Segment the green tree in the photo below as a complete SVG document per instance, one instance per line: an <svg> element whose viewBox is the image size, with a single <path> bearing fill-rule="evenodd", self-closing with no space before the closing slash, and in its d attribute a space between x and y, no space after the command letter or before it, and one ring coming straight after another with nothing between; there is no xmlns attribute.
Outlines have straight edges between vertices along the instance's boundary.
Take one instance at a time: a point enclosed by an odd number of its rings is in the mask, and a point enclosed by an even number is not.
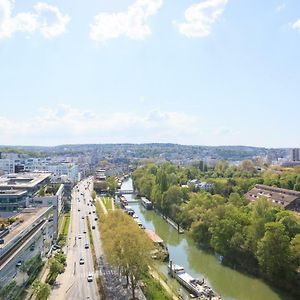
<svg viewBox="0 0 300 300"><path fill-rule="evenodd" d="M64 269L64 265L59 261L55 258L51 258L48 263L49 263L49 268L51 273L56 274L62 273Z"/></svg>
<svg viewBox="0 0 300 300"><path fill-rule="evenodd" d="M183 195L183 193L180 187L176 186L171 186L167 191L164 196L162 204L162 209L164 213L169 214L170 212L171 207L175 205L179 205L182 201Z"/></svg>
<svg viewBox="0 0 300 300"><path fill-rule="evenodd" d="M113 177L108 177L106 180L107 188L110 195L114 195L116 191L117 187L117 183L115 178Z"/></svg>
<svg viewBox="0 0 300 300"><path fill-rule="evenodd" d="M293 262L295 266L295 270L298 270L300 267L300 234L298 234L292 239L291 243L291 247L290 245L292 256Z"/></svg>
<svg viewBox="0 0 300 300"><path fill-rule="evenodd" d="M91 196L94 201L96 198L96 192L94 189L91 193Z"/></svg>
<svg viewBox="0 0 300 300"><path fill-rule="evenodd" d="M290 241L288 235L286 234L284 225L280 223L276 222L270 222L265 225L265 233L263 238L259 241L256 255L260 266L266 275L271 278L284 278L284 275L289 267L291 262Z"/></svg>
<svg viewBox="0 0 300 300"><path fill-rule="evenodd" d="M44 283L39 280L35 280L32 285L33 291L36 296L37 299L42 300L46 300L50 294L50 286L48 284Z"/></svg>
<svg viewBox="0 0 300 300"><path fill-rule="evenodd" d="M129 280L132 292L133 299L135 299L135 292L138 282L141 278L143 273L146 272L151 261L150 254L153 245L150 240L145 234L137 225L132 218L120 211L112 211L105 217L101 221L100 225L103 248L107 259L110 264L119 268L122 272Z"/></svg>
<svg viewBox="0 0 300 300"><path fill-rule="evenodd" d="M40 197L44 197L45 195L45 187L41 187L38 194L39 194Z"/></svg>

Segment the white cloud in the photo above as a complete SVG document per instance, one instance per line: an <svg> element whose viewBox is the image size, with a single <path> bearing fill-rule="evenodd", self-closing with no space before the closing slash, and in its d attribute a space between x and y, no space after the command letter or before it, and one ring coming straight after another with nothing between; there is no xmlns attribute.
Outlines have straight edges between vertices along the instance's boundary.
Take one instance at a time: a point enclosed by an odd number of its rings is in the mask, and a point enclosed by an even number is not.
<svg viewBox="0 0 300 300"><path fill-rule="evenodd" d="M66 14L62 14L58 8L54 6L50 5L46 3L37 3L34 7L35 10L38 16L40 27L40 31L44 37L49 38L51 38L62 34L66 32L66 27L70 20L70 17Z"/></svg>
<svg viewBox="0 0 300 300"><path fill-rule="evenodd" d="M40 32L45 38L52 38L62 34L66 31L66 27L70 20L70 17L66 14L62 14L58 8L49 4L40 2L35 5L32 12L25 12L19 13L13 16L12 14L14 6L15 0L0 0L0 39L12 37L14 33L19 32L26 32L24 33L32 34L36 32Z"/></svg>
<svg viewBox="0 0 300 300"><path fill-rule="evenodd" d="M297 21L292 24L292 28L297 30L300 31L300 19L297 20Z"/></svg>
<svg viewBox="0 0 300 300"><path fill-rule="evenodd" d="M42 145L72 143L124 142L174 142L189 143L190 140L196 141L203 132L201 121L198 117L181 113L156 110L151 111L145 114L138 114L121 112L117 112L110 114L99 114L89 111L84 111L70 106L60 105L57 109L46 108L42 108L35 118L24 120L16 120L5 118L0 116L0 139L2 144L15 144L17 140L19 144L37 144Z"/></svg>
<svg viewBox="0 0 300 300"><path fill-rule="evenodd" d="M100 13L95 16L93 22L90 26L90 39L97 41L102 42L122 36L126 36L132 39L139 40L144 39L151 34L151 30L147 23L149 17L154 16L159 10L163 4L163 0L137 0L130 6L126 12L109 13L105 12Z"/></svg>
<svg viewBox="0 0 300 300"><path fill-rule="evenodd" d="M181 23L173 22L178 29L181 34L190 37L203 37L207 36L211 34L212 26L218 19L222 14L228 1L229 0L207 0L205 1L191 5L185 12L185 22Z"/></svg>

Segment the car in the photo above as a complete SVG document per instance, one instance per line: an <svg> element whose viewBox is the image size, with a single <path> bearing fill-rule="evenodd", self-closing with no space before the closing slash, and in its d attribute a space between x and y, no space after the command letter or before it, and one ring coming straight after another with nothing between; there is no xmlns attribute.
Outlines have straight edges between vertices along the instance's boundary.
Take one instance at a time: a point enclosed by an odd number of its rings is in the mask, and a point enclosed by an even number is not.
<svg viewBox="0 0 300 300"><path fill-rule="evenodd" d="M84 216L80 217L83 219L84 219Z"/></svg>
<svg viewBox="0 0 300 300"><path fill-rule="evenodd" d="M79 233L78 238L79 239L83 238L82 237Z"/></svg>
<svg viewBox="0 0 300 300"><path fill-rule="evenodd" d="M87 206L89 206L89 203L87 203Z"/></svg>
<svg viewBox="0 0 300 300"><path fill-rule="evenodd" d="M79 263L80 265L84 264L84 259L82 258L80 258Z"/></svg>
<svg viewBox="0 0 300 300"><path fill-rule="evenodd" d="M85 229L83 232L85 235L87 233Z"/></svg>
<svg viewBox="0 0 300 300"><path fill-rule="evenodd" d="M93 224L92 229L95 229L95 226Z"/></svg>
<svg viewBox="0 0 300 300"><path fill-rule="evenodd" d="M90 272L87 277L87 281L90 282L94 281L93 280L93 276Z"/></svg>
<svg viewBox="0 0 300 300"><path fill-rule="evenodd" d="M87 248L88 250L89 246L86 242L85 247L86 250Z"/></svg>
<svg viewBox="0 0 300 300"><path fill-rule="evenodd" d="M78 208L78 212L80 212L80 208Z"/></svg>
<svg viewBox="0 0 300 300"><path fill-rule="evenodd" d="M16 267L20 267L22 265L22 261L20 260L19 260L16 265Z"/></svg>
<svg viewBox="0 0 300 300"><path fill-rule="evenodd" d="M99 219L97 217L93 220L97 221Z"/></svg>
<svg viewBox="0 0 300 300"><path fill-rule="evenodd" d="M91 214L91 212L88 213Z"/></svg>
<svg viewBox="0 0 300 300"><path fill-rule="evenodd" d="M94 211L93 209L93 213L96 213L95 209Z"/></svg>

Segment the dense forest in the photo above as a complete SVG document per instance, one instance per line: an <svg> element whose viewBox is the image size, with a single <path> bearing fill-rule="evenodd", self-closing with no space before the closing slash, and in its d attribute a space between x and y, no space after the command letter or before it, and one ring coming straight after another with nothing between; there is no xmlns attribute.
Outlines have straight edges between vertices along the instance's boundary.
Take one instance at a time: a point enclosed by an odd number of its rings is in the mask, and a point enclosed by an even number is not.
<svg viewBox="0 0 300 300"><path fill-rule="evenodd" d="M238 166L230 166L224 161L219 161L214 168L210 169L202 162L194 166L182 167L169 163L159 165L149 164L140 167L132 174L134 185L140 193L150 199L158 211L170 217L187 230L200 247L204 247L217 253L222 257L224 263L236 268L264 278L273 284L300 296L300 218L295 212L287 211L263 198L251 203L243 195L257 183L291 189L300 190L300 168L287 169L267 167L259 167L251 161L244 161ZM187 186L187 181L197 179L213 184L210 191L198 191L191 185Z"/></svg>

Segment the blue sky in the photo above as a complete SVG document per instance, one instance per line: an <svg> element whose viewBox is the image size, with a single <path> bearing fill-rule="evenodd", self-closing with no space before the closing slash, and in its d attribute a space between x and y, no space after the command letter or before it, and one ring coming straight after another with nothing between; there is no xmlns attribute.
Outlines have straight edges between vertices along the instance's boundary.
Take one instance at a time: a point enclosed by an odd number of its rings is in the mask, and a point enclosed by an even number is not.
<svg viewBox="0 0 300 300"><path fill-rule="evenodd" d="M203 0L76 0L42 1L0 0L0 144L29 145L53 145L70 143L165 142L204 145L247 145L273 147L299 147L300 109L300 8L299 0Z"/></svg>

